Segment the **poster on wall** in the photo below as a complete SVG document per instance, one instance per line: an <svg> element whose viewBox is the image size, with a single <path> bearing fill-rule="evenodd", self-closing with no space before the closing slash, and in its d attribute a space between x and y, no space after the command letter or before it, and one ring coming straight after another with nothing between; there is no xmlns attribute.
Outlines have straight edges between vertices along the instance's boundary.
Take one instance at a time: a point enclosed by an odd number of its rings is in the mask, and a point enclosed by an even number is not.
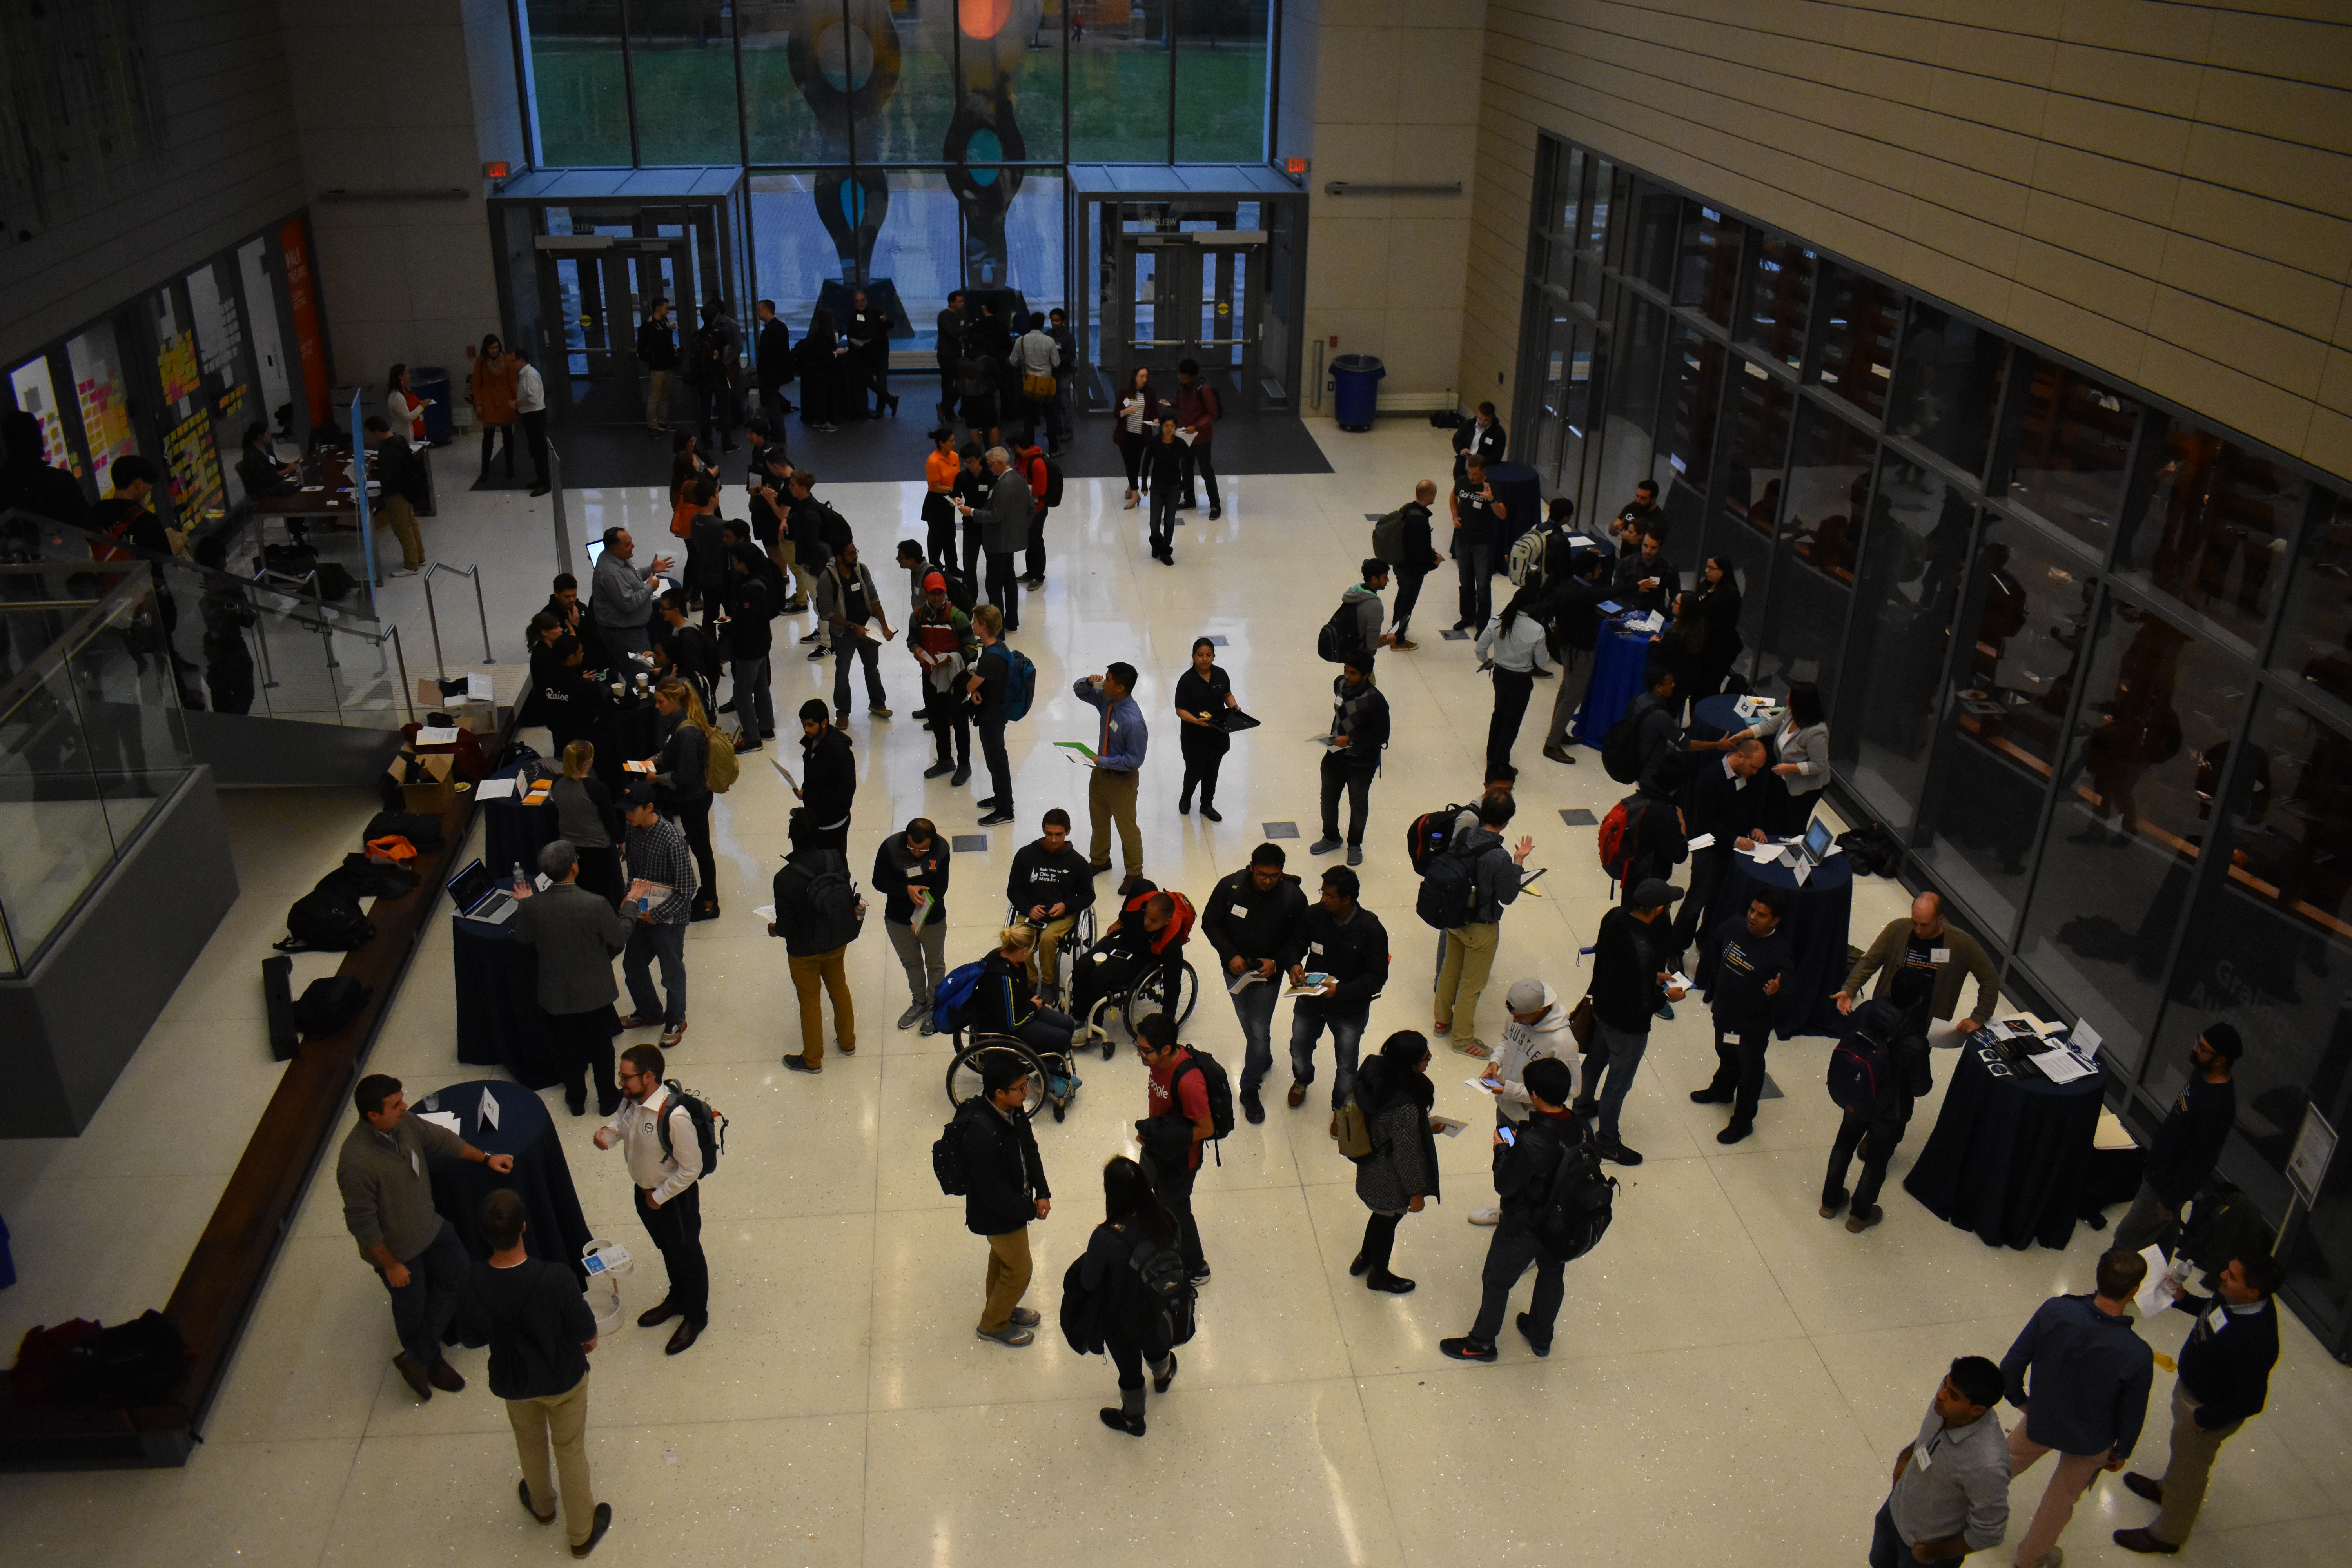
<svg viewBox="0 0 2352 1568"><path fill-rule="evenodd" d="M112 496L111 466L116 459L137 453L112 327L102 323L67 342L68 362L100 499Z"/></svg>
<svg viewBox="0 0 2352 1568"><path fill-rule="evenodd" d="M42 355L12 370L10 379L16 407L37 417L43 433L44 463L80 476L84 469L68 437L58 407L58 402L47 357Z"/></svg>
<svg viewBox="0 0 2352 1568"><path fill-rule="evenodd" d="M283 351L277 297L268 267L267 239L255 237L237 251L238 272L250 330L262 406L253 411L254 417L275 426L291 418L291 384Z"/></svg>
<svg viewBox="0 0 2352 1568"><path fill-rule="evenodd" d="M226 511L226 495L207 406L199 403L166 434L164 447L168 484L173 520L184 527L199 518L217 517Z"/></svg>
<svg viewBox="0 0 2352 1568"><path fill-rule="evenodd" d="M221 289L215 267L209 264L186 276L202 371L208 384L215 418L226 421L234 418L244 406L247 392L244 376L242 326L234 297Z"/></svg>
<svg viewBox="0 0 2352 1568"><path fill-rule="evenodd" d="M288 291L311 425L323 426L331 422L331 389L312 270L308 252L305 223L298 217L280 226L279 240L285 261Z"/></svg>

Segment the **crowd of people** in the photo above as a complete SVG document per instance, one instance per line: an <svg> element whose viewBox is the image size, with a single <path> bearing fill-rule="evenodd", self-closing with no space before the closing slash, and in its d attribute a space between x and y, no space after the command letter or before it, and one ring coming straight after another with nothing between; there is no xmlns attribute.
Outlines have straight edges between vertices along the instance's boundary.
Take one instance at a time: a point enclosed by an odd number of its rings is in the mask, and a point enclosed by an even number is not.
<svg viewBox="0 0 2352 1568"><path fill-rule="evenodd" d="M1475 1312L1444 1355L1493 1362L1516 1285L1537 1276L1515 1330L1533 1355L1550 1352L1571 1267L1608 1225L1612 1166L1639 1166L1623 1116L1652 1033L1704 973L1717 1068L1688 1098L1728 1108L1724 1144L1753 1134L1770 1044L1802 1004L1782 896L1724 897L1730 854L1802 827L1828 767L1819 693L1797 684L1774 716L1714 734L1685 710L1723 685L1722 637L1737 637L1737 584L1719 562L1692 592L1678 592L1652 486L1611 525L1618 559L1577 541L1568 502L1517 532L1482 470L1503 439L1489 408L1460 433L1449 542L1464 566L1460 624L1496 690L1476 797L1414 824L1415 917L1435 931L1429 1027L1392 1031L1366 1054L1372 1004L1392 985L1393 931L1361 899L1369 793L1392 734L1380 668L1415 650L1408 621L1436 553L1432 481L1382 524L1318 646L1335 665L1321 795L1312 878L1269 841L1196 900L1149 879L1138 777L1151 758L1137 668L1114 661L1070 688L1099 717L1087 746L1087 845L1058 805L1012 858L1003 927L982 954L947 950L951 836L928 815L880 830L868 879L908 991L897 1027L1020 1044L985 1059L934 1157L987 1249L976 1335L1007 1348L1034 1343L1030 1229L1055 1202L1030 1109L1074 1095L1080 1050L1115 1043L1117 1005L1150 984L1174 997L1199 934L1244 1040L1237 1085L1165 1007L1142 1013L1130 1042L1146 1072L1137 1154L1106 1161L1100 1216L1064 1285L1065 1337L1111 1358L1120 1394L1104 1426L1144 1436L1147 1384L1167 1394L1211 1279L1215 1226L1195 1211L1203 1152L1241 1123L1265 1122L1278 1002L1291 1000L1285 1110L1305 1108L1328 1037L1328 1130L1368 1214L1350 1274L1382 1295L1417 1289L1399 1268L1402 1224L1440 1196L1432 1055L1442 1046L1476 1060L1494 1103L1492 1201L1468 1216L1491 1230ZM678 441L675 534L686 570L608 531L589 600L565 577L533 624L533 699L564 760L560 839L540 859L551 889L523 902L515 934L540 951L540 1002L570 1056L566 1100L582 1115L592 1087L672 1287L640 1323L677 1322L667 1349L690 1349L709 1321L694 1137L663 1067L686 1035L686 925L718 911L709 826L711 760L773 739L771 621L813 605L812 658L835 656L833 695L800 706L801 764L772 921L800 1005L792 1071L814 1075L859 1048L845 955L864 921L850 856L858 784L849 730L855 662L874 719L891 716L877 655L903 632L937 758L925 777L968 783L974 726L990 782L980 824L1016 821L1005 737L1034 688L1003 639L1018 624L1012 556L1040 537L1045 479L1002 445L976 452L942 427L927 469L923 538L897 543L905 613L770 424L751 421L747 522L719 520L720 483L697 438ZM2023 1568L2055 1568L2058 1536L2089 1479L2131 1456L2150 1387L2149 1354L2125 1310L2146 1265L2132 1246L2170 1236L2231 1126L2237 1035L2218 1023L2199 1040L2191 1085L2157 1135L2145 1187L2088 1292L2045 1304L2000 1361L1964 1354L1936 1390L1874 1524L1873 1563L1957 1558L2007 1538L2007 1481L2054 1449L2060 1458L2016 1556ZM1580 996L1521 965L1491 1047L1478 1026L1507 917L1531 877L1510 753L1537 681L1560 681L1543 752L1568 763L1586 667L1610 608L1670 611L1618 738L1634 783ZM1831 995L1845 1037L1891 1066L1876 1099L1840 1106L1819 1211L1856 1235L1885 1221L1878 1196L1925 1082L1930 1033L1975 1030L2000 1005L1992 963L1930 892L1877 935ZM421 1398L463 1386L438 1350L458 1304L590 1350L569 1307L495 1275L526 1255L519 1241L471 1265L415 1190L418 1154L479 1155L404 1115L396 1083L367 1079L340 1171L353 1235L392 1294L403 1375ZM2263 1405L2275 1347L2275 1267L2266 1254L2233 1258L2210 1300L2171 1289L2199 1322L2180 1360L2168 1470L2126 1480L2164 1512L2116 1538L2132 1551L2170 1552L2187 1539L2216 1452ZM550 1447L576 1551L610 1514L585 1505L585 1354L520 1373L494 1333L491 1384L515 1414L526 1508L551 1520ZM1180 809L1212 819L1234 689L1205 637L1171 685L1182 756ZM643 653L657 670L658 752L615 801L591 774L604 668ZM1153 409L1140 377L1120 442L1146 434ZM1134 500L1172 482L1138 458ZM1498 607L1489 598L1509 540L1513 590ZM514 1237L513 1215L484 1210L485 1238ZM2005 1397L2023 1414L2006 1436L1991 1411ZM661 1029L617 1058L616 1036Z"/></svg>

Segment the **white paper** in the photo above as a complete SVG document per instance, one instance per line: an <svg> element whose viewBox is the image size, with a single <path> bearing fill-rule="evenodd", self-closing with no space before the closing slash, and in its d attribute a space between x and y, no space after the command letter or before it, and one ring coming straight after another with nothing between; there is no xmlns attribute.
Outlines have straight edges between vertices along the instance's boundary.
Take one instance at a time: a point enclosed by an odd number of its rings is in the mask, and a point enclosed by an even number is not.
<svg viewBox="0 0 2352 1568"><path fill-rule="evenodd" d="M1265 978L1254 966L1233 977L1228 986L1229 994L1237 994L1250 985L1260 983Z"/></svg>
<svg viewBox="0 0 2352 1568"><path fill-rule="evenodd" d="M456 744L459 732L458 727L453 725L445 727L421 726L418 732L416 743L425 746Z"/></svg>
<svg viewBox="0 0 2352 1568"><path fill-rule="evenodd" d="M478 1112L478 1121L494 1130L499 1126L499 1107L495 1097L489 1086L485 1085Z"/></svg>
<svg viewBox="0 0 2352 1568"><path fill-rule="evenodd" d="M1474 1077L1464 1080L1469 1087L1493 1094L1499 1093L1499 1086L1496 1082L1482 1078Z"/></svg>
<svg viewBox="0 0 2352 1568"><path fill-rule="evenodd" d="M1698 835L1687 840L1687 848L1694 853L1712 847L1718 841L1714 834L1710 832Z"/></svg>
<svg viewBox="0 0 2352 1568"><path fill-rule="evenodd" d="M797 793L799 789L796 780L791 771L787 769L780 759L772 756L770 760L777 773L781 776L787 785Z"/></svg>
<svg viewBox="0 0 2352 1568"><path fill-rule="evenodd" d="M456 1114L445 1111L417 1112L420 1121L428 1121L444 1128L454 1135L462 1136L462 1123Z"/></svg>
<svg viewBox="0 0 2352 1568"><path fill-rule="evenodd" d="M2079 1019L2070 1034L2070 1040L2074 1048L2085 1058L2094 1057L2103 1038L2086 1019Z"/></svg>
<svg viewBox="0 0 2352 1568"><path fill-rule="evenodd" d="M1792 877L1796 884L1801 888L1809 879L1811 868L1811 863L1800 859L1791 868Z"/></svg>
<svg viewBox="0 0 2352 1568"><path fill-rule="evenodd" d="M466 676L467 685L467 697L469 701L489 702L494 700L492 683L490 675L485 672L468 671Z"/></svg>
<svg viewBox="0 0 2352 1568"><path fill-rule="evenodd" d="M772 904L757 906L753 911L756 917L764 924L773 924L776 918L776 910Z"/></svg>
<svg viewBox="0 0 2352 1568"><path fill-rule="evenodd" d="M477 800L486 801L509 798L516 794L517 780L512 777L500 777L483 781L478 787Z"/></svg>
<svg viewBox="0 0 2352 1568"><path fill-rule="evenodd" d="M1695 983L1685 973L1677 970L1671 975L1670 985L1687 991L1695 989Z"/></svg>
<svg viewBox="0 0 2352 1568"><path fill-rule="evenodd" d="M2133 1300L2144 1320L2152 1319L2171 1306L2171 1298L2166 1285L2171 1275L2164 1254L2157 1246L2152 1245L2141 1250L2139 1255L2147 1265L2147 1275Z"/></svg>
<svg viewBox="0 0 2352 1568"><path fill-rule="evenodd" d="M1597 542L1587 536L1578 533L1572 533L1567 536L1567 542L1572 548L1598 548Z"/></svg>
<svg viewBox="0 0 2352 1568"><path fill-rule="evenodd" d="M1449 1137L1457 1136L1468 1123L1460 1120L1443 1116L1437 1116L1431 1118L1440 1134Z"/></svg>
<svg viewBox="0 0 2352 1568"><path fill-rule="evenodd" d="M2097 1069L2062 1047L2033 1055L2033 1063L2051 1082L2062 1084L2075 1081L2093 1075Z"/></svg>
<svg viewBox="0 0 2352 1568"><path fill-rule="evenodd" d="M1769 864L1780 859L1783 852L1779 845L1769 842L1753 844L1749 848L1741 852L1746 854L1757 864Z"/></svg>

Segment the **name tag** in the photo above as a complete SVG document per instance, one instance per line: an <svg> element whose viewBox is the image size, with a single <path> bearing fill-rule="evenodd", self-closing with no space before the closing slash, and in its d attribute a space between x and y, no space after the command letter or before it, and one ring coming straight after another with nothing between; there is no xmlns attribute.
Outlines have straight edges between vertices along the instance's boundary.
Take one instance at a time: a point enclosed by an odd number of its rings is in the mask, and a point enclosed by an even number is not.
<svg viewBox="0 0 2352 1568"><path fill-rule="evenodd" d="M1311 954L1321 955L1324 951L1322 944L1318 942L1310 942L1307 950Z"/></svg>
<svg viewBox="0 0 2352 1568"><path fill-rule="evenodd" d="M1722 1031L1721 1037L1721 1043L1725 1045L1738 1046L1741 1037L1737 1031Z"/></svg>
<svg viewBox="0 0 2352 1568"><path fill-rule="evenodd" d="M1932 963L1942 964L1951 963L1951 951L1948 946L1931 950L1930 959Z"/></svg>
<svg viewBox="0 0 2352 1568"><path fill-rule="evenodd" d="M1240 904L1234 904L1229 907L1229 912L1234 919L1248 919L1248 911L1245 907Z"/></svg>
<svg viewBox="0 0 2352 1568"><path fill-rule="evenodd" d="M1933 1458L1933 1452L1927 1447L1918 1447L1914 1448L1913 1466L1921 1472L1925 1472L1932 1468Z"/></svg>
<svg viewBox="0 0 2352 1568"><path fill-rule="evenodd" d="M2218 1305L2210 1310L2205 1321L2210 1333L2217 1334L2228 1326L2231 1321L2231 1315Z"/></svg>
<svg viewBox="0 0 2352 1568"><path fill-rule="evenodd" d="M421 1177L423 1173L420 1153L415 1150L411 1150L410 1154L413 1174Z"/></svg>

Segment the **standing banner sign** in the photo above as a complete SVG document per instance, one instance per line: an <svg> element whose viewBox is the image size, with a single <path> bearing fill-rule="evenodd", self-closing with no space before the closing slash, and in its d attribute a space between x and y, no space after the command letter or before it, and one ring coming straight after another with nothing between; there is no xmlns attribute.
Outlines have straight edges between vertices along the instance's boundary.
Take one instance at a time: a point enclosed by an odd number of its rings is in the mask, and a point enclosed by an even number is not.
<svg viewBox="0 0 2352 1568"><path fill-rule="evenodd" d="M287 283L311 424L323 426L331 419L331 384L311 266L309 258L305 223L297 217L282 225L278 237L285 261ZM357 428L351 433L356 444Z"/></svg>

